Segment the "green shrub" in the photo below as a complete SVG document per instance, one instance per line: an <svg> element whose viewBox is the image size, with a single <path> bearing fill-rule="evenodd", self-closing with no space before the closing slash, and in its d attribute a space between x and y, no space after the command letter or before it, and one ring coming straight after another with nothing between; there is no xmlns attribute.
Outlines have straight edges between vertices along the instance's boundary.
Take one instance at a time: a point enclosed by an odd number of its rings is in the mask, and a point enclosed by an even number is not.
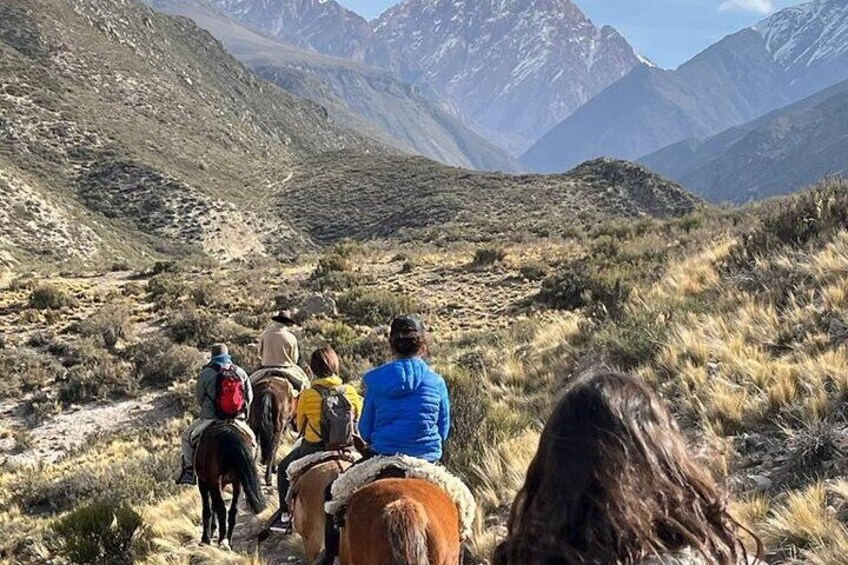
<svg viewBox="0 0 848 565"><path fill-rule="evenodd" d="M507 255L506 251L504 249L497 247L484 247L476 250L472 262L472 266L477 267L487 267L504 261Z"/></svg>
<svg viewBox="0 0 848 565"><path fill-rule="evenodd" d="M479 463L486 451L491 436L487 420L491 410L491 403L477 377L462 369L452 366L450 370L442 372L447 383L451 406L451 433L445 445L443 460L447 467L467 480L475 475L471 472L474 466Z"/></svg>
<svg viewBox="0 0 848 565"><path fill-rule="evenodd" d="M544 279L549 273L549 268L546 264L536 261L535 262L531 262L521 266L519 270L520 275L525 279L529 281L536 281Z"/></svg>
<svg viewBox="0 0 848 565"><path fill-rule="evenodd" d="M126 340L130 338L134 329L131 319L131 312L126 306L110 304L103 307L81 323L79 328L80 334L86 337L96 337L101 338L106 347L113 348L121 340Z"/></svg>
<svg viewBox="0 0 848 565"><path fill-rule="evenodd" d="M80 363L70 368L64 376L59 391L59 398L64 404L78 403L115 398L122 398L134 396L138 391L139 387L132 365L110 355L106 351L102 351Z"/></svg>
<svg viewBox="0 0 848 565"><path fill-rule="evenodd" d="M133 550L133 541L142 524L141 516L127 505L121 504L117 506L108 501L98 501L75 510L59 520L53 527L61 542L62 553L74 563L114 565L135 563L137 556Z"/></svg>
<svg viewBox="0 0 848 565"><path fill-rule="evenodd" d="M159 308L168 307L172 307L178 304L187 291L185 283L175 274L167 272L163 272L150 278L147 284L148 292Z"/></svg>
<svg viewBox="0 0 848 565"><path fill-rule="evenodd" d="M223 293L221 288L215 284L207 281L205 281L191 287L189 291L189 296L193 304L199 307L210 307L223 301Z"/></svg>
<svg viewBox="0 0 848 565"><path fill-rule="evenodd" d="M35 288L31 293L29 297L29 307L34 309L43 310L59 310L68 307L73 307L76 303L75 298L69 294L66 290L54 285L48 284L42 284Z"/></svg>
<svg viewBox="0 0 848 565"><path fill-rule="evenodd" d="M768 255L786 247L799 248L829 240L837 232L848 227L848 180L832 180L824 183L818 189L805 192L772 204L772 208L765 216L760 225L749 231L732 250L727 263L731 269L750 268L759 256Z"/></svg>
<svg viewBox="0 0 848 565"><path fill-rule="evenodd" d="M666 324L657 321L656 312L648 311L618 319L615 324L609 325L598 335L597 344L604 353L609 364L625 372L633 370L654 360L664 344L666 333Z"/></svg>
<svg viewBox="0 0 848 565"><path fill-rule="evenodd" d="M612 315L618 315L631 290L620 279L610 280L599 272L596 268L589 267L585 262L563 266L543 281L542 288L538 295L540 301L552 307L559 309L572 310L589 306L598 308Z"/></svg>
<svg viewBox="0 0 848 565"><path fill-rule="evenodd" d="M355 323L372 326L387 324L395 317L400 315L414 312L418 310L414 301L406 296L382 290L369 290L358 288L347 292L338 297L338 306L342 312Z"/></svg>
<svg viewBox="0 0 848 565"><path fill-rule="evenodd" d="M205 362L205 357L195 348L185 345L176 345L163 338L146 340L132 348L130 356L135 367L137 378L141 383L157 386L168 386L175 382L188 380L196 376Z"/></svg>
<svg viewBox="0 0 848 565"><path fill-rule="evenodd" d="M363 253L363 245L358 241L347 239L333 245L331 253L336 255L345 259L350 259Z"/></svg>
<svg viewBox="0 0 848 565"><path fill-rule="evenodd" d="M3 385L0 389L0 397L17 398L21 395L35 391L43 387L51 381L61 377L65 370L57 360L51 356L26 348L5 348L0 350L0 364L3 368Z"/></svg>
<svg viewBox="0 0 848 565"><path fill-rule="evenodd" d="M165 325L166 330L172 339L178 343L185 344L191 344L204 349L217 342L225 341L221 325L221 319L215 315L206 313L195 308L189 307L173 314Z"/></svg>
<svg viewBox="0 0 848 565"><path fill-rule="evenodd" d="M337 253L331 253L320 258L317 266L310 278L311 287L317 290L342 290L350 288L359 284L360 276L356 273L350 272L351 266L348 258Z"/></svg>

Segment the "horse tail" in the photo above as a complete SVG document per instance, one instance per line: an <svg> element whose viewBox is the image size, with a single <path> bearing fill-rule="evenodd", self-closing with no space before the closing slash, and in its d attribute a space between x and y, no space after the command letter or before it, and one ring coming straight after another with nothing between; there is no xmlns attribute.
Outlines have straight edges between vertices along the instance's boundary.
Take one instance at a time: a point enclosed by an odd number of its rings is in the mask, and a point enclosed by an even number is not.
<svg viewBox="0 0 848 565"><path fill-rule="evenodd" d="M260 416L259 437L261 457L261 463L264 465L271 463L270 458L272 457L274 445L277 440L277 432L276 428L277 412L273 394L269 389L262 394L260 406Z"/></svg>
<svg viewBox="0 0 848 565"><path fill-rule="evenodd" d="M426 528L424 521L424 510L418 502L402 499L391 503L384 509L384 517L386 521L391 551L391 565L429 565L428 548Z"/></svg>
<svg viewBox="0 0 848 565"><path fill-rule="evenodd" d="M255 514L262 512L266 506L266 501L259 485L259 478L250 448L248 444L239 431L231 427L227 426L220 440L222 460L228 463L244 489L248 503Z"/></svg>

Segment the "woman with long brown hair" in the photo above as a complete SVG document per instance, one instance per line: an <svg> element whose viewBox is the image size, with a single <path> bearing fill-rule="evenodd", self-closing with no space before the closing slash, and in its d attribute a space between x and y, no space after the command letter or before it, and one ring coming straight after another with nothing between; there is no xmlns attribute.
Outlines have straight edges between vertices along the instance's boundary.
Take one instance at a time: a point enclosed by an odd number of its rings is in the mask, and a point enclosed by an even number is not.
<svg viewBox="0 0 848 565"><path fill-rule="evenodd" d="M542 432L539 447L511 510L508 538L498 546L493 561L495 565L649 564L682 564L737 565L749 561L739 534L745 529L729 515L726 502L713 480L691 457L677 425L664 402L639 379L615 372L583 376L568 387ZM762 543L752 534L758 556L762 554Z"/></svg>

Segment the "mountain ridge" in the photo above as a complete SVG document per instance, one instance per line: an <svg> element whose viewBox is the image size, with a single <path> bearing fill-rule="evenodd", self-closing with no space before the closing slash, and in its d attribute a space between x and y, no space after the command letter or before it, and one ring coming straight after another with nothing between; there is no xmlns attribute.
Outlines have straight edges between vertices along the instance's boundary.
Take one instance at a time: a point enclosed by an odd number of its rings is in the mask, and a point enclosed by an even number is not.
<svg viewBox="0 0 848 565"><path fill-rule="evenodd" d="M830 45L848 36L848 13L838 0L816 0L802 6L779 11L756 25L725 37L673 71L637 69L607 88L560 123L536 143L521 159L526 165L541 172L553 172L566 169L581 161L602 155L633 160L687 138L708 136L750 120L812 94L848 76L848 58L842 50L831 50L811 64L800 69L779 54L789 46L802 52L813 49L819 39ZM591 126L594 135L588 138L586 132ZM778 29L780 33L764 31Z"/></svg>
<svg viewBox="0 0 848 565"><path fill-rule="evenodd" d="M848 168L848 79L810 97L705 139L689 139L665 148L642 159L643 164L688 186L710 200L740 203L753 199L786 194L819 181L823 176L846 174Z"/></svg>

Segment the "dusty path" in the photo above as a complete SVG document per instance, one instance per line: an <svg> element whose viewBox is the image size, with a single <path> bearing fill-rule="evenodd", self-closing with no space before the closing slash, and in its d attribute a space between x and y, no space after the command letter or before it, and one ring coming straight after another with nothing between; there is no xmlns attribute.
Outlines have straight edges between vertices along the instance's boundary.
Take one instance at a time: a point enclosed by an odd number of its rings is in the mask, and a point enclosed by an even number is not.
<svg viewBox="0 0 848 565"><path fill-rule="evenodd" d="M178 415L179 411L173 396L165 392L152 392L139 398L108 404L91 404L67 410L34 427L27 429L27 421L20 403L8 402L0 403L0 420L4 425L25 435L26 449L22 451L12 442L0 443L0 465L4 464L10 467L22 467L56 463L70 453L83 447L94 438L114 435L122 432L138 430ZM14 449L21 453L13 453Z"/></svg>

